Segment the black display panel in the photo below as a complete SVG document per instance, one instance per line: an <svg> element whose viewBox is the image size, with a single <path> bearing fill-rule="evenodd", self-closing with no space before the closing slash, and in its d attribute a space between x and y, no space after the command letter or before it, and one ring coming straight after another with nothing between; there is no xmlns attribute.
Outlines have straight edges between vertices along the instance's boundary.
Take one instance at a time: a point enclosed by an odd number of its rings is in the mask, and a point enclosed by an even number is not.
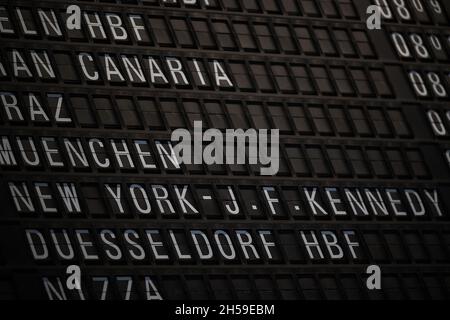
<svg viewBox="0 0 450 320"><path fill-rule="evenodd" d="M0 299L227 300L344 300L450 299L450 4L444 0L173 0L0 1ZM177 158L173 132L189 133L193 162ZM210 141L238 141L237 132L246 132L243 152L207 148ZM367 7L378 6L382 29L367 28ZM81 271L80 288L69 288L71 266ZM371 266L380 269L379 288L370 288ZM268 131L271 149L265 155L259 142Z"/></svg>

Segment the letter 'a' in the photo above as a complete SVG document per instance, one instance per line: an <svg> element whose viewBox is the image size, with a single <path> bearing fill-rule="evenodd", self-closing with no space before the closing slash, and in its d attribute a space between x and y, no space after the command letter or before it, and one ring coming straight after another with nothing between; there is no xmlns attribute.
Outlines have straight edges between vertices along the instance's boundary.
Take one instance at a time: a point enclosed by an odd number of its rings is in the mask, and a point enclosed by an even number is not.
<svg viewBox="0 0 450 320"><path fill-rule="evenodd" d="M380 30L381 28L381 11L380 7L375 5L370 5L367 9L366 13L370 15L367 19L367 29L370 30Z"/></svg>
<svg viewBox="0 0 450 320"><path fill-rule="evenodd" d="M66 13L68 15L66 23L68 31L69 30L80 30L81 28L81 10L79 6L75 5L70 5L67 9Z"/></svg>

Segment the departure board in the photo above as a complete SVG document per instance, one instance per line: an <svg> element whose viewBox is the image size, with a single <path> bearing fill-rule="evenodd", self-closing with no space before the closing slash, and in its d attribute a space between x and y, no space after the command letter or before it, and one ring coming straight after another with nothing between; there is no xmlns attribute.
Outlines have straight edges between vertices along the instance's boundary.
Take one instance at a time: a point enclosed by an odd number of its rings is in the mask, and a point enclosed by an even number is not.
<svg viewBox="0 0 450 320"><path fill-rule="evenodd" d="M0 0L0 300L347 300L450 299L450 0L89 0Z"/></svg>

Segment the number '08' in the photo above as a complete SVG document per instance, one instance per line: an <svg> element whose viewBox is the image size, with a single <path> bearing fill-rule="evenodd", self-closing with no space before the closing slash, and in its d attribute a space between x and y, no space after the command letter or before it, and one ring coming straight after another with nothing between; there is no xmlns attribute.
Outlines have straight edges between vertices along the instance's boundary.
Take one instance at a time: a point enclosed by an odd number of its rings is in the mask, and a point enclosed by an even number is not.
<svg viewBox="0 0 450 320"><path fill-rule="evenodd" d="M411 19L411 15L408 9L406 8L404 0L393 0L393 4L395 5L397 13L398 13L400 17L404 20L409 20ZM386 19L392 19L393 17L392 12L387 0L375 0L375 4L376 4L381 8L381 12L382 16Z"/></svg>
<svg viewBox="0 0 450 320"><path fill-rule="evenodd" d="M419 72L415 71L409 71L409 78L415 91L418 96L423 97L429 97L430 95L426 82L428 83L429 87L431 87L433 92L436 97L442 98L447 97L447 92L442 82L440 77L437 73L433 72L427 72L424 78Z"/></svg>

